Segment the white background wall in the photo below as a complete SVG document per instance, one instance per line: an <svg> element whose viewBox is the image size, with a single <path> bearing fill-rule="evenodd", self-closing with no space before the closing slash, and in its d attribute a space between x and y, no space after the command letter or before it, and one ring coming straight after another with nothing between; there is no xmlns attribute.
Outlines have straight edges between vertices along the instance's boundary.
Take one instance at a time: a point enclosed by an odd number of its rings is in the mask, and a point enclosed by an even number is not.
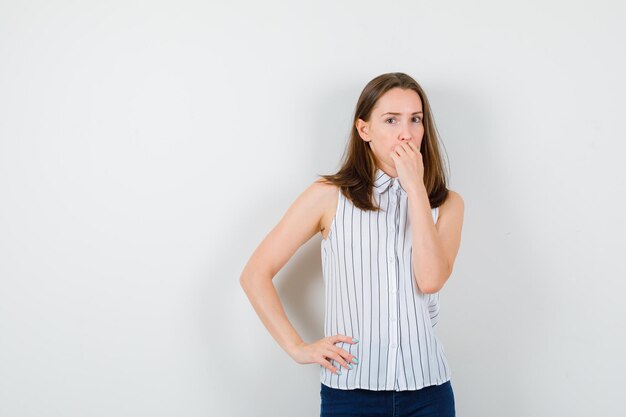
<svg viewBox="0 0 626 417"><path fill-rule="evenodd" d="M247 259L296 197L320 174L338 169L358 94L371 77L397 70L414 76L428 94L451 168L450 187L463 195L466 207L462 244L452 277L441 294L442 310L438 331L452 368L458 416L615 416L623 414L626 270L624 263L626 58L624 52L626 7L622 1L340 2L40 1L0 2L0 416L319 416L319 366L297 364L280 349L260 322L239 285L239 275ZM323 292L318 235L301 248L275 279L289 317L306 341L323 337Z"/></svg>

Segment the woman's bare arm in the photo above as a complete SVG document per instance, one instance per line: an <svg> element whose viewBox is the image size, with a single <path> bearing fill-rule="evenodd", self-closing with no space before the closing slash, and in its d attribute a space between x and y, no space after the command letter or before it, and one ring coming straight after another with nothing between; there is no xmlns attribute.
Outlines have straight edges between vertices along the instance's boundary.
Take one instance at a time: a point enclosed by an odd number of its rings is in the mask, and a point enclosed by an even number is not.
<svg viewBox="0 0 626 417"><path fill-rule="evenodd" d="M334 359L346 368L350 366L346 361L353 361L355 357L345 350L334 345L339 342L356 343L350 336L342 335L329 336L309 344L304 342L288 319L272 281L274 277L300 247L319 231L325 210L336 196L337 190L334 186L325 184L318 180L310 185L292 204L279 222L269 233L255 250L245 266L240 278L240 283L259 317L272 336L284 350L299 364L318 363L334 372L341 373L327 359Z"/></svg>

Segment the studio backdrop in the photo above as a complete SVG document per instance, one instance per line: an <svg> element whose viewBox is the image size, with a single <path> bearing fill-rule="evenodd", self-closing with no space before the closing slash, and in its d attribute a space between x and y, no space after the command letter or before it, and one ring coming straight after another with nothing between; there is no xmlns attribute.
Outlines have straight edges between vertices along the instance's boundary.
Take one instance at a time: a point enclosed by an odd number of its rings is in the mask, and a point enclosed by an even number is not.
<svg viewBox="0 0 626 417"><path fill-rule="evenodd" d="M625 360L626 272L624 265L626 58L624 52L626 5L621 1L571 2L553 0L516 2L342 1L338 2L226 1L31 1L0 2L0 413L1 417L242 416L319 416L319 365L297 365L274 341L253 310L238 280L250 255L300 193L321 174L335 173L344 151L358 94L370 78L394 70L412 75L428 94L448 170L449 188L460 193L466 203L462 240L452 275L440 293L440 314L436 331L450 363L458 416L471 417L619 416L623 411ZM289 318L306 342L323 337L324 294L318 233L302 247L273 279Z"/></svg>

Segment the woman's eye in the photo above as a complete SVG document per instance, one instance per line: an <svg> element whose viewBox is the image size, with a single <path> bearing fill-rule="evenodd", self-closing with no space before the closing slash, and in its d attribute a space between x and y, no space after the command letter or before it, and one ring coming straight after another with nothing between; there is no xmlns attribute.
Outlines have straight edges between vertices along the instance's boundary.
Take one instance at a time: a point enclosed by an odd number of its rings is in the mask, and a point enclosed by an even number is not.
<svg viewBox="0 0 626 417"><path fill-rule="evenodd" d="M389 118L384 121L388 124L389 124L393 123L389 121L395 121L395 118ZM421 122L421 118L419 117L415 117L413 118L414 122L420 123Z"/></svg>

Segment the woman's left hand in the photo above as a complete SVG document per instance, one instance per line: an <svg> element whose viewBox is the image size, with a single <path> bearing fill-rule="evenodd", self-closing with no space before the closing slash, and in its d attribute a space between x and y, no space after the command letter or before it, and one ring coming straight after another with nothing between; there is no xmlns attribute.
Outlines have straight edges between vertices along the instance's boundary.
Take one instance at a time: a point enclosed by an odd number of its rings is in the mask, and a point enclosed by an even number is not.
<svg viewBox="0 0 626 417"><path fill-rule="evenodd" d="M415 189L424 186L423 180L424 170L422 155L420 151L413 142L404 142L397 146L394 151L391 152L390 157L394 162L398 177L402 186L405 190Z"/></svg>

